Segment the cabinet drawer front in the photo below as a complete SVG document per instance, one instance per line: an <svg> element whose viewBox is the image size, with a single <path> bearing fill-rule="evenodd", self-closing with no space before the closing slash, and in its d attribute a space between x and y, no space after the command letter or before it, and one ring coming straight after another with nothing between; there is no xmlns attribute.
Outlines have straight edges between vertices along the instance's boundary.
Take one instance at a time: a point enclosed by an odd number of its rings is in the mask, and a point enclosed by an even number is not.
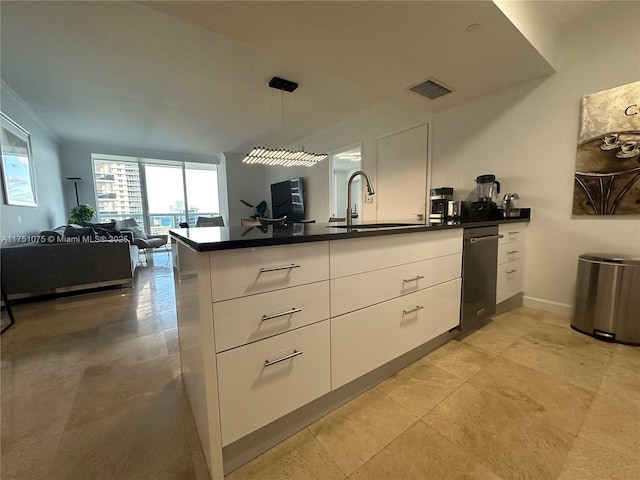
<svg viewBox="0 0 640 480"><path fill-rule="evenodd" d="M504 244L499 245L498 250L498 265L520 259L520 258L524 258L525 250L525 244L524 240L515 242L511 242Z"/></svg>
<svg viewBox="0 0 640 480"><path fill-rule="evenodd" d="M330 270L332 279L365 272L457 253L462 252L462 229L454 230L422 232L334 241L330 241Z"/></svg>
<svg viewBox="0 0 640 480"><path fill-rule="evenodd" d="M524 241L526 233L527 223L511 223L507 224L499 224L499 234L503 235L503 238L499 239L499 244L503 244L520 241Z"/></svg>
<svg viewBox="0 0 640 480"><path fill-rule="evenodd" d="M338 388L443 333L459 325L460 305L461 279L457 279L424 290L350 313L331 320L331 355L332 389Z"/></svg>
<svg viewBox="0 0 640 480"><path fill-rule="evenodd" d="M461 276L462 254L454 254L427 260L339 278L331 280L331 316L337 316L400 296L409 294L437 284L446 282Z"/></svg>
<svg viewBox="0 0 640 480"><path fill-rule="evenodd" d="M210 261L213 300L217 301L259 293L328 279L329 268L328 253L328 242L312 242L299 244L261 247L211 252Z"/></svg>
<svg viewBox="0 0 640 480"><path fill-rule="evenodd" d="M213 303L216 352L220 352L323 320L329 318L329 281L324 281L260 294Z"/></svg>
<svg viewBox="0 0 640 480"><path fill-rule="evenodd" d="M497 275L496 298L496 303L499 303L523 291L523 274L524 260L520 259L510 262L498 266Z"/></svg>
<svg viewBox="0 0 640 480"><path fill-rule="evenodd" d="M325 321L215 355L217 360L222 439L223 445L227 445L330 391L329 321ZM268 366L265 362L274 362Z"/></svg>

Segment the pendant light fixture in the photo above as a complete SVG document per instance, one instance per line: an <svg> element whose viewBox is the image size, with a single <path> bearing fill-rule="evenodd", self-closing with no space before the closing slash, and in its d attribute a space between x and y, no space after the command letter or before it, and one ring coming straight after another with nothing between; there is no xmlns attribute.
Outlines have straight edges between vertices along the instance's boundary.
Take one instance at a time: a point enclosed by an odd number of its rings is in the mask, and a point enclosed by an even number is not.
<svg viewBox="0 0 640 480"><path fill-rule="evenodd" d="M283 148L275 148L255 147L244 157L243 162L249 164L257 164L283 166L291 167L294 166L305 166L310 167L327 158L329 154L319 154L308 152L301 150L292 151L284 148L285 117L284 106L284 92L292 93L298 86L297 83L277 77L273 77L269 83L269 87L281 91L282 109L281 108L282 122L282 140ZM272 103L272 117L273 115L273 101Z"/></svg>

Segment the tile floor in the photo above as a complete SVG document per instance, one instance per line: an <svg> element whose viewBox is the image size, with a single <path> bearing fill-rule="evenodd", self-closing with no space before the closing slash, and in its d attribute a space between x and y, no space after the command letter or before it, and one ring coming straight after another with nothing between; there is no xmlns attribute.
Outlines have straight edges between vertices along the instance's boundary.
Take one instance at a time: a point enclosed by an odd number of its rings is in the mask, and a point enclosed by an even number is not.
<svg viewBox="0 0 640 480"><path fill-rule="evenodd" d="M492 479L627 480L640 479L640 348L599 342L569 329L569 319L524 307L495 318L491 324L460 341L453 340L229 475L229 480L252 479ZM164 253L158 251L148 265L137 268L135 287L21 304L15 307L16 324L1 337L1 453L0 476L3 480L112 479L208 479L203 457L181 380L171 266Z"/></svg>

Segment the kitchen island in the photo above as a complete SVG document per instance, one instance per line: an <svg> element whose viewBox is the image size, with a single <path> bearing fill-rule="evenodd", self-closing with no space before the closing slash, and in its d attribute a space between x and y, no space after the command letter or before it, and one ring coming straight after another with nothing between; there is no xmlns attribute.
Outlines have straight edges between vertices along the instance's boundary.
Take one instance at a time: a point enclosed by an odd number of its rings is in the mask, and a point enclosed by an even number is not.
<svg viewBox="0 0 640 480"><path fill-rule="evenodd" d="M339 225L295 224L287 226L247 227L217 227L171 230L182 374L211 476L216 480L459 334L462 253L463 224L439 226L416 225L345 228ZM524 221L517 219L473 224L478 225Z"/></svg>

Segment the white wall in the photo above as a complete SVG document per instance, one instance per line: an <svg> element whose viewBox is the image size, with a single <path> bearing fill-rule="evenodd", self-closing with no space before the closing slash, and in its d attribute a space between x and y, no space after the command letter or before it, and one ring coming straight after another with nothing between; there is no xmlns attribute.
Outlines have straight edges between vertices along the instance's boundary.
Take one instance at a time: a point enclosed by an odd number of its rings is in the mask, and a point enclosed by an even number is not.
<svg viewBox="0 0 640 480"><path fill-rule="evenodd" d="M59 147L53 135L37 115L3 81L1 85L0 110L30 133L33 159L37 187L38 207L17 206L4 204L4 192L3 194L1 210L1 225L2 245L9 243L15 243L11 237L17 235L31 235L36 234L43 230L51 229L66 223L66 216L63 199L61 176L59 161Z"/></svg>
<svg viewBox="0 0 640 480"><path fill-rule="evenodd" d="M610 4L591 4L590 15L576 18L566 25L559 40L556 64L558 73L544 80L534 81L439 114L435 117L433 129L433 183L452 185L461 197L475 188L473 179L481 173L494 173L502 183L504 192L519 192L522 206L532 207L532 220L528 229L527 258L525 269L525 304L549 310L570 313L573 303L578 254L589 252L613 252L640 255L640 216L625 216L596 218L571 216L580 101L583 95L638 81L640 77L640 29L633 27L625 28L621 19L635 19L631 24L636 25L640 15L640 3L633 2Z"/></svg>

